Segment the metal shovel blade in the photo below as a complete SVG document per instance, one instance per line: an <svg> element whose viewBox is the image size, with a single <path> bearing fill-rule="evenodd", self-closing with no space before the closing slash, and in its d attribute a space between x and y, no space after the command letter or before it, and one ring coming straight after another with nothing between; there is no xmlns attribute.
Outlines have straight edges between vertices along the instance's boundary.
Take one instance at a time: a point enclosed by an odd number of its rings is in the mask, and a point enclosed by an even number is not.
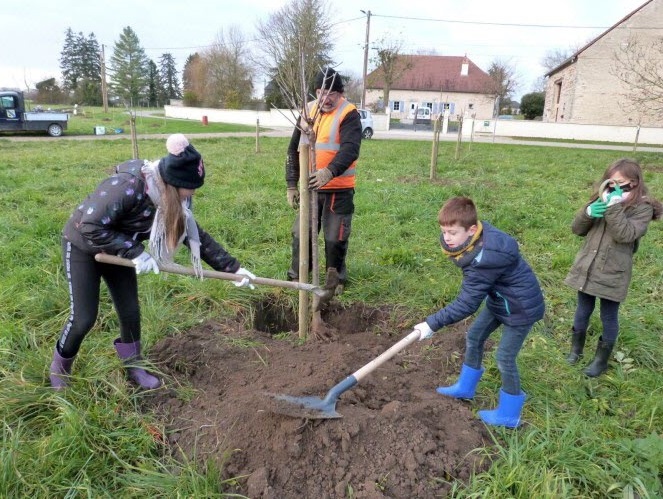
<svg viewBox="0 0 663 499"><path fill-rule="evenodd" d="M287 395L275 394L267 394L272 398L273 402L272 412L292 417L300 417L310 419L334 419L344 417L336 411L336 404L340 395L357 384L357 380L354 375L347 377L342 381L329 390L324 399L311 396L296 397Z"/></svg>
<svg viewBox="0 0 663 499"><path fill-rule="evenodd" d="M274 403L270 411L292 417L299 417L311 419L333 419L343 417L336 410L336 404L340 395L353 387L366 376L374 370L420 337L419 331L414 330L380 355L359 369L329 390L324 399L309 396L297 397L286 395L268 394Z"/></svg>
<svg viewBox="0 0 663 499"><path fill-rule="evenodd" d="M311 396L303 397L297 397L285 395L271 394L267 394L272 400L272 407L270 407L271 412L291 417L299 417L307 419L332 419L344 417L336 411L336 400L328 402L320 398Z"/></svg>

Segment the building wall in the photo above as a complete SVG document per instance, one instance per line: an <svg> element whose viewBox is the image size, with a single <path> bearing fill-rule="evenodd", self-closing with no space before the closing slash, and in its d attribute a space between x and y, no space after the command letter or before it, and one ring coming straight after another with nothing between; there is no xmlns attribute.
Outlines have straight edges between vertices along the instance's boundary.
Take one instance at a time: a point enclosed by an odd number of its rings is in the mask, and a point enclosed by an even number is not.
<svg viewBox="0 0 663 499"><path fill-rule="evenodd" d="M404 109L397 112L392 110L391 117L399 119L408 118L411 104L419 105L425 102L431 102L435 104L446 103L453 104L451 111L451 116L454 117L461 114L465 116L469 116L476 115L476 119L487 119L492 118L495 100L493 96L484 94L462 93L449 93L403 90L391 90L389 96L389 101L396 101L404 103ZM382 98L383 94L382 90L367 89L366 96L367 108L374 108ZM433 118L437 117L436 113Z"/></svg>
<svg viewBox="0 0 663 499"><path fill-rule="evenodd" d="M621 25L611 30L578 55L577 61L548 78L546 89L546 97L543 120L547 122L617 125L635 125L639 122L644 126L655 126L660 124L660 120L644 115L629 104L628 89L614 74L617 62L615 56L628 41L631 36L636 36L639 42L645 46L653 46L653 40L659 39L663 33L663 0L656 0L641 9ZM561 89L558 113L555 113L555 85L561 82ZM660 54L652 55L660 61ZM650 29L658 26L661 29Z"/></svg>

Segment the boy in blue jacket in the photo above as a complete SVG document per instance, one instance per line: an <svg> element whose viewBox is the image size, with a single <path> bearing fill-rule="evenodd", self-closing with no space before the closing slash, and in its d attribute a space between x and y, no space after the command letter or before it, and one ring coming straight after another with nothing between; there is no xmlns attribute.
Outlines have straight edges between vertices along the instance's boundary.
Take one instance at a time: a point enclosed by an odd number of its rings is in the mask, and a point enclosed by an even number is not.
<svg viewBox="0 0 663 499"><path fill-rule="evenodd" d="M476 208L472 200L465 197L453 197L445 203L437 216L441 231L440 242L444 253L462 270L463 278L460 292L454 301L414 327L420 332L420 340L429 338L440 328L460 321L473 314L485 300L485 305L466 334L466 352L459 379L455 385L437 388L437 393L460 399L472 399L484 369L481 365L485 341L500 325L504 326L496 357L502 380L498 407L493 410L482 410L477 413L486 424L513 428L518 426L526 395L521 389L516 359L526 337L535 323L543 317L545 308L543 296L539 283L533 271L521 255L515 238L478 219Z"/></svg>

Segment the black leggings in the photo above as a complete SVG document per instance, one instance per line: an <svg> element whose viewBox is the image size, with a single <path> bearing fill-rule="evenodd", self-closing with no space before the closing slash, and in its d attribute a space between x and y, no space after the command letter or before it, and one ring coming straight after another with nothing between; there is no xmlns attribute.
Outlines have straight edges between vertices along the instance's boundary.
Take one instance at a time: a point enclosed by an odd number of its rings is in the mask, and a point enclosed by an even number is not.
<svg viewBox="0 0 663 499"><path fill-rule="evenodd" d="M101 279L103 278L108 288L120 322L120 338L123 343L131 343L140 340L140 313L135 269L97 262L92 255L82 251L63 238L62 243L64 267L69 288L70 304L70 315L61 332L57 345L60 355L66 358L71 358L77 354L83 340L95 323L98 313Z"/></svg>
<svg viewBox="0 0 663 499"><path fill-rule="evenodd" d="M602 337L604 342L613 343L616 341L619 331L619 324L618 313L620 302L610 300L602 298L600 300L600 318L602 323L603 329ZM578 302L573 325L574 330L580 332L585 332L588 328L590 317L594 310L596 297L582 292L578 290Z"/></svg>

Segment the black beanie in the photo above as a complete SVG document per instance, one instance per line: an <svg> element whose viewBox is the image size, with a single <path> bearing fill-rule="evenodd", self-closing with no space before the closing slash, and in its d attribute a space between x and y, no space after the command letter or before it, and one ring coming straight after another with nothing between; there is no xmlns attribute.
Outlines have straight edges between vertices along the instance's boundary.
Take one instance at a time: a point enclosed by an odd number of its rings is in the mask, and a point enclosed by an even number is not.
<svg viewBox="0 0 663 499"><path fill-rule="evenodd" d="M198 189L203 185L205 174L204 164L201 156L192 145L188 144L185 148L179 155L169 154L162 159L159 164L159 170L163 180L168 184L177 187L189 189Z"/></svg>
<svg viewBox="0 0 663 499"><path fill-rule="evenodd" d="M315 90L322 89L327 90L333 92L344 92L344 86L342 80L341 75L331 68L326 68L319 72L316 78L315 85Z"/></svg>

